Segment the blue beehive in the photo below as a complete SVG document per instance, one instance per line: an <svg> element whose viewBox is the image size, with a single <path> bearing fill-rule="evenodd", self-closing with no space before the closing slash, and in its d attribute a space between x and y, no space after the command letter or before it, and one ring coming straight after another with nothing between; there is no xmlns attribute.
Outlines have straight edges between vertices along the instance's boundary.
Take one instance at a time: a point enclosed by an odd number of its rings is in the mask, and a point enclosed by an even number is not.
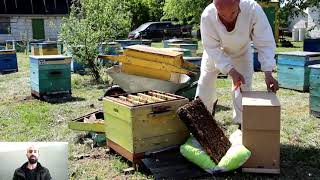
<svg viewBox="0 0 320 180"><path fill-rule="evenodd" d="M317 117L320 117L320 64L315 64L317 65L313 65L309 66L310 70L310 96L309 100L310 106L309 104L310 109L310 113Z"/></svg>
<svg viewBox="0 0 320 180"><path fill-rule="evenodd" d="M135 39L137 40L132 39L129 39L125 40L116 40L116 42L120 43L121 46L124 50L127 46L134 45L144 45L151 46L152 41L151 40L147 40L145 39L141 40Z"/></svg>
<svg viewBox="0 0 320 180"><path fill-rule="evenodd" d="M59 94L71 94L71 74L70 67L71 57L64 56L60 55L49 55L45 56L30 56L30 74L31 90L31 94L39 97L43 97L44 95Z"/></svg>
<svg viewBox="0 0 320 180"><path fill-rule="evenodd" d="M320 52L320 38L316 38L318 39L306 39L304 40L303 49L305 51L316 52Z"/></svg>
<svg viewBox="0 0 320 180"><path fill-rule="evenodd" d="M7 72L18 71L17 59L16 52L15 50L0 50L0 72Z"/></svg>
<svg viewBox="0 0 320 180"><path fill-rule="evenodd" d="M78 51L79 49L83 47L84 46L78 45L80 46L68 47L66 52L64 53L68 56L71 56L72 57L71 64L71 71L74 72L84 72L86 67L82 64L78 62L76 58L74 57L74 53Z"/></svg>
<svg viewBox="0 0 320 180"><path fill-rule="evenodd" d="M293 52L279 53L277 57L278 72L278 76L279 86L285 88L297 90L302 91L308 91L309 89L309 80L310 70L307 66L320 63L320 53L311 52L295 51L297 52Z"/></svg>
<svg viewBox="0 0 320 180"><path fill-rule="evenodd" d="M175 39L163 40L163 46L164 48L168 48L169 46L169 44L179 44L183 43L192 44L197 44L197 41L189 38L186 38L182 39Z"/></svg>
<svg viewBox="0 0 320 180"><path fill-rule="evenodd" d="M251 43L251 47L253 55L253 59L254 71L257 72L261 71L261 65L258 59L258 52L254 45L252 44Z"/></svg>
<svg viewBox="0 0 320 180"><path fill-rule="evenodd" d="M192 63L198 66L201 66L202 57L186 57L184 56L183 58L184 60Z"/></svg>

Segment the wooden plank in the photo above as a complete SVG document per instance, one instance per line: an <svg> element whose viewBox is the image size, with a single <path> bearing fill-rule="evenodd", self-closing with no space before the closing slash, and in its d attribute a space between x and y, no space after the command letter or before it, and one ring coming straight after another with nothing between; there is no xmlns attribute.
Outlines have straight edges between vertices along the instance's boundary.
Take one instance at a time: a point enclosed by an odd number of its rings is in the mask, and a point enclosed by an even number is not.
<svg viewBox="0 0 320 180"><path fill-rule="evenodd" d="M134 105L141 105L145 103L143 103L133 99L128 98L124 96L119 96L119 99L123 101L128 102Z"/></svg>
<svg viewBox="0 0 320 180"><path fill-rule="evenodd" d="M144 97L148 99L154 100L156 102L162 102L166 100L159 98L152 96L150 96L146 94L141 93L137 93L138 96Z"/></svg>
<svg viewBox="0 0 320 180"><path fill-rule="evenodd" d="M158 48L151 47L147 46L139 45L131 45L133 46L128 46L127 49L130 50L138 51L140 52L152 54L157 54L165 56L173 57L182 56L182 53L173 51L165 50ZM125 55L126 53L126 49L124 53Z"/></svg>
<svg viewBox="0 0 320 180"><path fill-rule="evenodd" d="M165 94L157 93L159 92L153 92L152 91L148 92L149 95L154 96L161 99L168 100L176 100L177 98L170 96L169 96Z"/></svg>
<svg viewBox="0 0 320 180"><path fill-rule="evenodd" d="M132 153L121 147L121 146L109 139L107 141L107 146L112 149L119 154L124 157L128 160L134 163L140 163L142 158L144 157L144 153Z"/></svg>
<svg viewBox="0 0 320 180"><path fill-rule="evenodd" d="M166 56L159 54L153 54L139 51L129 50L131 49L126 49L123 54L129 57L138 58L146 60L151 61L168 64L178 67L182 67L184 62L182 54L178 56L174 57Z"/></svg>
<svg viewBox="0 0 320 180"><path fill-rule="evenodd" d="M138 101L144 104L147 103L154 103L155 101L144 98L146 97L141 97L133 95L128 95L128 98L131 99Z"/></svg>
<svg viewBox="0 0 320 180"><path fill-rule="evenodd" d="M280 169L272 169L256 168L242 168L242 172L253 173L259 173L274 174L280 174Z"/></svg>

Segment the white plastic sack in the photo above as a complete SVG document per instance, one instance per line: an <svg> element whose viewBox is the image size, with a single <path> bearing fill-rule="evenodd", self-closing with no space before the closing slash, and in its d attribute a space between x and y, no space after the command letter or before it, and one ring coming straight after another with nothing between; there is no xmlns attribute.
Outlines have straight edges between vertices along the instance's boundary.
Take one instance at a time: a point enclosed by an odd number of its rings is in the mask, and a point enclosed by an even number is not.
<svg viewBox="0 0 320 180"><path fill-rule="evenodd" d="M234 123L241 124L242 124L242 100L241 87L240 89L241 84L240 82L238 83L237 84L233 90L233 108L234 106L233 113L233 119Z"/></svg>

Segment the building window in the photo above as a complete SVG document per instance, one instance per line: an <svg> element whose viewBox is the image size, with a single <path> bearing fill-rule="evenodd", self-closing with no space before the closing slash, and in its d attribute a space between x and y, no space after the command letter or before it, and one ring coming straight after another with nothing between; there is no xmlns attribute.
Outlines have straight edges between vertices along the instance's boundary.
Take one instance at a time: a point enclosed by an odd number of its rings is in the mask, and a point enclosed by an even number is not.
<svg viewBox="0 0 320 180"><path fill-rule="evenodd" d="M0 17L0 34L10 34L11 27L10 26L10 18L6 18Z"/></svg>

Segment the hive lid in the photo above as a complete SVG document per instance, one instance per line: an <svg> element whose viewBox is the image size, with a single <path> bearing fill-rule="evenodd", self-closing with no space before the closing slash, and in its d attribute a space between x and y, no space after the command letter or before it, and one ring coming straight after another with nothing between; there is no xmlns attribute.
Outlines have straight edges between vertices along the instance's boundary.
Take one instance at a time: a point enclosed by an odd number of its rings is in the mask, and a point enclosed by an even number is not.
<svg viewBox="0 0 320 180"><path fill-rule="evenodd" d="M178 56L182 56L182 54L183 53L174 51L170 50L167 50L163 48L162 49L158 48L151 47L142 45L131 45L133 46L128 46L127 49L133 50L141 52L154 54L167 56L174 57Z"/></svg>
<svg viewBox="0 0 320 180"><path fill-rule="evenodd" d="M317 69L320 68L320 64L316 64L308 66L309 68L313 68Z"/></svg>
<svg viewBox="0 0 320 180"><path fill-rule="evenodd" d="M281 52L276 54L279 55L287 55L302 56L320 56L320 52L315 52L299 51L295 51L291 52Z"/></svg>
<svg viewBox="0 0 320 180"><path fill-rule="evenodd" d="M40 59L71 59L72 57L71 56L57 55L47 55L41 56L37 55L39 56L32 55L28 57L31 57L29 58Z"/></svg>

